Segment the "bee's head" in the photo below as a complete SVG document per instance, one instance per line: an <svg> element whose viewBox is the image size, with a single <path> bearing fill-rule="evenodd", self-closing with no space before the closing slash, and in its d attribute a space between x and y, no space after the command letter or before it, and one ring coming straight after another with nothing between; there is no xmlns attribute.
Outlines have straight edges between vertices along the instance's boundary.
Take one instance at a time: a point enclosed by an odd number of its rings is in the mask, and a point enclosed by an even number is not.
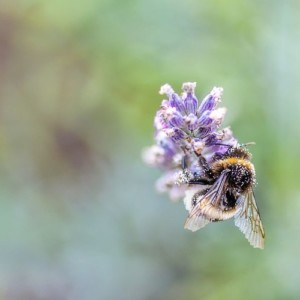
<svg viewBox="0 0 300 300"><path fill-rule="evenodd" d="M234 157L243 159L250 160L252 156L250 152L242 145L239 145L235 147L230 147L227 151L224 156L227 157Z"/></svg>

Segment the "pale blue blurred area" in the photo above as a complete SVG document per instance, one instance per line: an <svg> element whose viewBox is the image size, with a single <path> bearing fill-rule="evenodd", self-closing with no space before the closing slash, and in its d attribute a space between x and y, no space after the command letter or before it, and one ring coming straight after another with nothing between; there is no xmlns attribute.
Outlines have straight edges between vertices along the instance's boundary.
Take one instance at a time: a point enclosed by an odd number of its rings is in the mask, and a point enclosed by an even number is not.
<svg viewBox="0 0 300 300"><path fill-rule="evenodd" d="M63 1L23 0L25 1L1 1L0 21L0 300L118 299L133 300L148 299L179 300L188 299L300 299L300 249L299 130L300 94L300 1L195 1L116 1ZM196 233L184 230L183 225L187 214L182 203L171 203L166 196L157 194L154 187L160 172L142 165L141 150L153 143L153 118L162 98L157 92L162 84L169 83L179 92L182 82L197 81L197 97L202 98L215 86L224 86L223 104L228 110L224 125L229 125L241 143L255 141L257 146L251 146L258 182L255 192L267 235L265 251L253 249L231 221L210 225Z"/></svg>

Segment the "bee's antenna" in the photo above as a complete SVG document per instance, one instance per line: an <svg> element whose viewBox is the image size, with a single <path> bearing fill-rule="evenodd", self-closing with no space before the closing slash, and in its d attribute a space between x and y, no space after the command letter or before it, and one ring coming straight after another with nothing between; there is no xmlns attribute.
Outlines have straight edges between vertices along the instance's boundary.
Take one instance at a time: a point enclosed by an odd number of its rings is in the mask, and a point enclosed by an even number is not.
<svg viewBox="0 0 300 300"><path fill-rule="evenodd" d="M212 144L215 145L223 146L230 147L234 147L231 145L219 143L214 143L216 144Z"/></svg>
<svg viewBox="0 0 300 300"><path fill-rule="evenodd" d="M251 146L252 145L256 145L256 143L254 142L249 142L241 144L242 147Z"/></svg>
<svg viewBox="0 0 300 300"><path fill-rule="evenodd" d="M231 147L245 147L253 145L257 145L256 144L255 142L246 142L248 143L238 144L236 146L220 143L216 143L213 145L225 146L230 148Z"/></svg>

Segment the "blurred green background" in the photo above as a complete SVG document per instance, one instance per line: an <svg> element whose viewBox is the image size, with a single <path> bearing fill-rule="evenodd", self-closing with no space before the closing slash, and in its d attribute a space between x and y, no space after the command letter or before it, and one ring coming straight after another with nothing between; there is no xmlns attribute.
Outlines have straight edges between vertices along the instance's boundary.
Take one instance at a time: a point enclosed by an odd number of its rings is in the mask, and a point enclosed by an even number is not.
<svg viewBox="0 0 300 300"><path fill-rule="evenodd" d="M22 1L1 1L0 20L0 288L0 300L118 299L134 300L147 299L179 300L188 299L300 299L300 211L299 169L300 129L299 123L300 43L300 1L282 1L196 0L181 1L161 0L143 1L99 0L26 0ZM179 92L182 82L197 81L197 94L200 99L215 86L224 86L223 105L229 109L224 125L230 125L240 142L257 141L251 148L258 178L256 194L267 236L265 251L253 249L231 221L211 225L196 233L184 230L183 225L187 214L182 203L172 204L165 195L157 195L153 185L161 172L145 166L141 160L141 149L153 143L153 118L162 98L158 93L159 87L167 81Z"/></svg>

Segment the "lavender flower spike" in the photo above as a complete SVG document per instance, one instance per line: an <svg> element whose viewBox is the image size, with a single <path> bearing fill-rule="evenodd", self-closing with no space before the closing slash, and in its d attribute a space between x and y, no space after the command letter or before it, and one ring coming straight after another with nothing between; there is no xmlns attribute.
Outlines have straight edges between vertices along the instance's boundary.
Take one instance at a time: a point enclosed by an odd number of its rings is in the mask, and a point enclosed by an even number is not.
<svg viewBox="0 0 300 300"><path fill-rule="evenodd" d="M184 180L176 180L176 174L182 173L182 164L184 157L188 160L190 169L185 171L185 174L193 174L202 173L198 166L199 156L204 157L209 163L216 154L225 153L229 144L237 144L236 140L233 136L231 130L224 131L219 129L222 123L226 113L226 108L216 108L221 99L223 89L220 87L214 87L208 95L203 100L200 104L195 94L196 82L187 82L182 85L183 92L181 96L174 92L173 88L168 84L162 86L159 93L167 95L167 99L162 100L161 105L156 114L154 122L156 141L156 145L146 149L143 153L143 159L147 164L164 170L165 174L158 182L157 186L161 192L168 192L170 197L174 200L183 197L183 192L185 183ZM182 183L178 189L178 182ZM224 147L222 143L226 144Z"/></svg>

